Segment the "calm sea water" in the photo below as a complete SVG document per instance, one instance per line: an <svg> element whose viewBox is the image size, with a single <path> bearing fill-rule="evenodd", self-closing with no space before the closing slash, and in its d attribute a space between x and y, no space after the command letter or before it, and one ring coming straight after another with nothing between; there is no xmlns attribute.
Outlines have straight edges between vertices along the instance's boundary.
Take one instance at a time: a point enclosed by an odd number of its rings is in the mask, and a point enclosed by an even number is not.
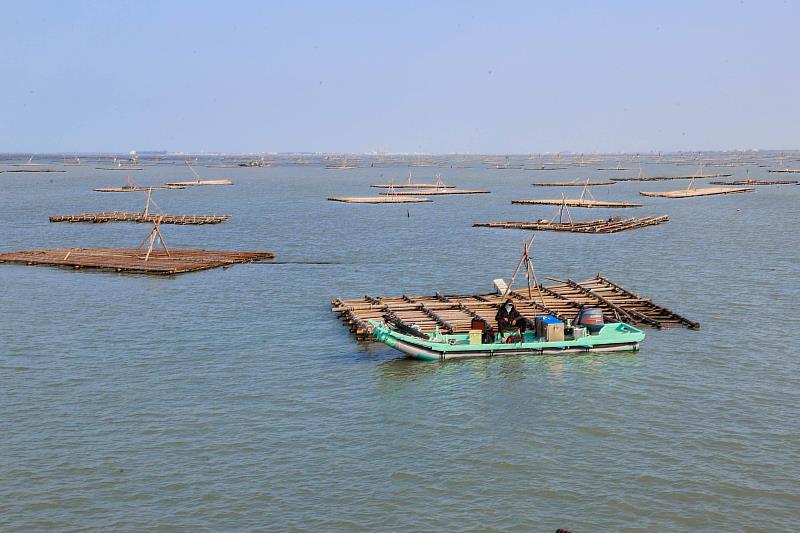
<svg viewBox="0 0 800 533"><path fill-rule="evenodd" d="M800 186L763 187L751 194L677 200L638 197L637 191L684 187L683 181L596 187L597 199L644 200L637 214L670 214L669 224L616 235L538 234L534 250L538 275L582 280L598 272L703 324L701 330L652 331L636 355L500 358L440 364L404 360L385 346L356 342L329 310L331 298L382 295L489 292L492 278L510 276L527 232L471 228L473 221L549 218L552 208L510 205L511 198L560 197L561 189L535 189L531 181L614 174L574 168L558 172L418 168L415 176L427 182L438 169L450 183L493 190L492 195L437 198L433 203L407 206L349 205L324 201L328 195L373 195L366 185L407 174L403 167L327 171L319 166L230 169L197 167L206 178L231 177L236 185L158 192L154 198L167 213L232 213L230 223L208 227L164 227L168 246L271 250L283 261L327 261L330 265L246 265L165 279L9 265L0 267L0 530L194 530L389 531L427 530L552 531L561 526L580 531L639 530L796 530L800 513L800 357L796 341L800 325L799 244ZM49 224L48 214L141 207L143 194L94 194L93 187L122 185L125 173L97 171L92 163L57 174L0 174L0 250L62 246L136 246L148 229L134 224ZM180 165L160 165L129 173L140 184L192 176ZM651 165L647 172L686 173L694 168ZM576 219L627 213L573 210ZM751 166L752 177L767 177L765 170Z"/></svg>

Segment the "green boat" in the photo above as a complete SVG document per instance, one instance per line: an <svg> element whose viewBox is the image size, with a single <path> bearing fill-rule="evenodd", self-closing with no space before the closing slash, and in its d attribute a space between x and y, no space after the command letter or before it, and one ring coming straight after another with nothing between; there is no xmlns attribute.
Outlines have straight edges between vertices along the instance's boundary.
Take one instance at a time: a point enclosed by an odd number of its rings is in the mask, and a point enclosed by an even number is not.
<svg viewBox="0 0 800 533"><path fill-rule="evenodd" d="M548 340L534 329L519 333L492 333L488 335L482 332L443 334L438 331L428 334L400 324L391 324L376 320L369 320L376 340L413 358L429 361L461 358L503 356L508 355L537 355L588 352L637 351L645 336L643 331L626 323L618 322L606 323L590 331L586 328L569 326L565 328L560 336L563 340Z"/></svg>

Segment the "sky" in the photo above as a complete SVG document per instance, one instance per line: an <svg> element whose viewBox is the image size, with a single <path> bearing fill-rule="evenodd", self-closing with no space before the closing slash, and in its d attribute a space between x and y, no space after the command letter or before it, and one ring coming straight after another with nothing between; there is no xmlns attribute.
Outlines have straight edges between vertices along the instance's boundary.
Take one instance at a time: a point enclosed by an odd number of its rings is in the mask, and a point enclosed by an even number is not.
<svg viewBox="0 0 800 533"><path fill-rule="evenodd" d="M2 3L0 27L0 152L65 152L151 150L227 152L333 152L456 153L629 152L730 149L791 149L800 147L800 43L797 39L800 2L502 2L217 1L31 1Z"/></svg>

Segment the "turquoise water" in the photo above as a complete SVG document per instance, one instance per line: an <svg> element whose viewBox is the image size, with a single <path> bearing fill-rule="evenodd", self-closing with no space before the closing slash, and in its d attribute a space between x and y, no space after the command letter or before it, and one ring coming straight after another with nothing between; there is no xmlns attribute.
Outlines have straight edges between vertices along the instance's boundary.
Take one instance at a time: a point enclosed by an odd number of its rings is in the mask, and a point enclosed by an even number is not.
<svg viewBox="0 0 800 533"><path fill-rule="evenodd" d="M168 246L272 250L280 261L325 261L333 264L245 265L167 279L0 264L0 530L207 530L384 531L431 530L552 531L561 526L581 531L634 530L794 530L800 513L800 368L797 351L800 186L760 187L755 193L679 200L640 197L636 191L684 188L686 181L620 184L593 189L597 199L643 201L636 214L670 214L669 224L613 235L539 233L533 250L538 275L581 280L599 272L630 289L703 324L701 330L650 331L639 354L477 360L438 364L405 360L386 347L355 341L329 310L331 298L382 295L489 292L492 278L510 276L528 232L472 228L473 221L546 219L554 213L550 207L511 206L512 198L559 197L563 189L533 188L530 182L588 176L605 179L614 173L575 168L554 172L488 169L476 162L473 169L415 168L419 181L430 181L437 170L449 183L493 190L491 195L438 198L422 205L350 205L324 201L328 195L373 195L367 184L404 177L406 167L326 170L319 165L242 169L196 167L205 178L232 178L236 185L156 192L155 199L167 213L232 213L230 223L205 227L163 227ZM141 207L143 194L94 194L92 187L123 185L125 173L99 171L90 163L53 174L0 174L1 251L62 246L136 246L148 233L146 226L131 224L49 224L47 215ZM192 177L183 166L164 164L129 173L139 185ZM575 218L599 218L633 211L575 209ZM694 167L653 164L648 174L694 172ZM750 166L753 178L787 178ZM744 168L723 169L744 178Z"/></svg>

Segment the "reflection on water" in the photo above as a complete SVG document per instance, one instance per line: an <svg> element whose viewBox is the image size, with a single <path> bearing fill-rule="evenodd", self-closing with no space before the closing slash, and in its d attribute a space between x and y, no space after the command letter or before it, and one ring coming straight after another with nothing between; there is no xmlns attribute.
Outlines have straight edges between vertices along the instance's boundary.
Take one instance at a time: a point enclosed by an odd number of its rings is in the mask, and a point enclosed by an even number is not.
<svg viewBox="0 0 800 533"><path fill-rule="evenodd" d="M422 361L399 355L395 358L384 361L376 366L376 373L381 380L392 382L414 381L427 376L455 376L458 380L462 374L468 374L473 379L491 379L495 374L507 380L524 380L529 372L534 372L538 375L546 375L551 381L558 381L564 372L578 372L585 373L602 372L606 366L613 364L616 370L625 371L626 366L635 365L638 352L592 354L538 355L455 359L440 361ZM373 354L388 350L375 343L369 343L374 350L365 350ZM400 352L390 351L395 354Z"/></svg>

